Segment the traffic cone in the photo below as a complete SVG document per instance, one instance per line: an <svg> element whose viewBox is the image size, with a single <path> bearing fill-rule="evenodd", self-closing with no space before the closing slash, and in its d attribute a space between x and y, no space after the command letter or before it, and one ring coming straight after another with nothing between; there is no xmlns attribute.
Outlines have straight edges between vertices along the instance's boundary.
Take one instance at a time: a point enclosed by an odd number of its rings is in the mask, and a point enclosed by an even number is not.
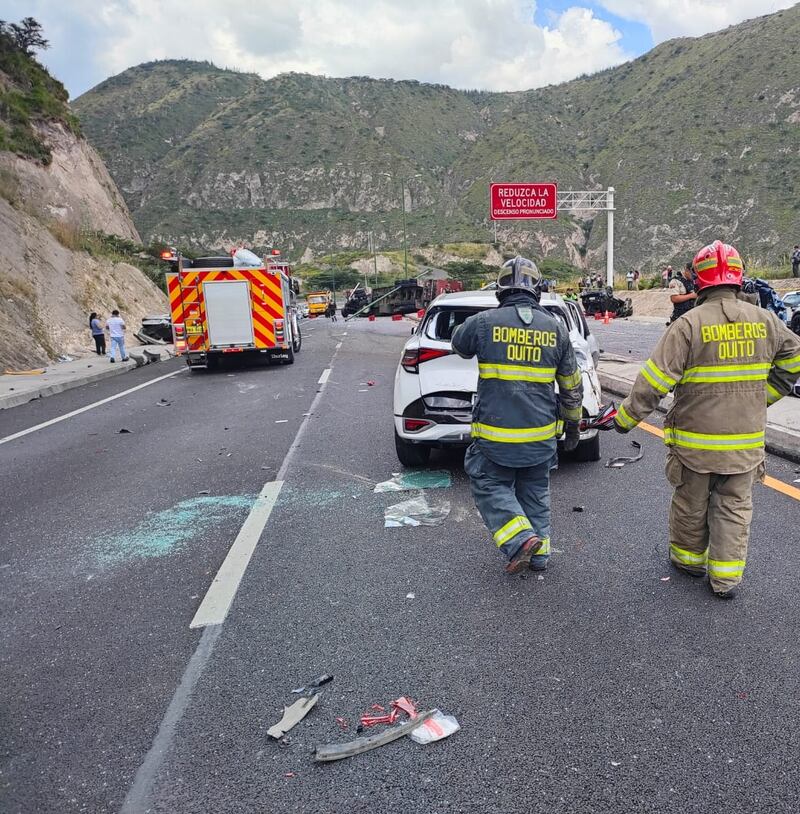
<svg viewBox="0 0 800 814"><path fill-rule="evenodd" d="M603 320L603 324L606 325L610 324L610 319L608 310L606 310L604 316Z"/></svg>

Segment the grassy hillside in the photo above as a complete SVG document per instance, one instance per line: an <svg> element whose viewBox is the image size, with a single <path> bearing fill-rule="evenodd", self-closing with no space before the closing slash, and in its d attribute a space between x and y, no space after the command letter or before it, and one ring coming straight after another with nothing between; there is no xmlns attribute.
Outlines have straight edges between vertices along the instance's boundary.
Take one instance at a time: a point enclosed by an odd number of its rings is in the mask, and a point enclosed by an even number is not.
<svg viewBox="0 0 800 814"><path fill-rule="evenodd" d="M139 66L105 82L74 104L89 136L105 157L144 236L211 248L244 241L260 248L275 244L292 254L366 248L368 230L382 248L402 243L402 187L411 244L485 241L493 236L487 217L488 184L493 181L556 180L562 188L593 189L611 185L617 189L617 268L681 261L699 243L720 235L737 243L751 260L777 261L800 233L800 91L793 54L800 37L800 5L705 37L670 41L629 64L568 83L523 93L470 93L439 86L364 78L330 79L290 73L267 81L201 63L168 61ZM605 262L606 216L590 212L562 213L557 222L514 222L497 226L500 241L528 252L597 268Z"/></svg>
<svg viewBox="0 0 800 814"><path fill-rule="evenodd" d="M55 79L32 57L19 48L8 34L0 30L0 151L7 151L48 164L51 159L51 151L36 128L37 123L59 121L75 133L79 133L79 122L67 105L68 95L63 85Z"/></svg>

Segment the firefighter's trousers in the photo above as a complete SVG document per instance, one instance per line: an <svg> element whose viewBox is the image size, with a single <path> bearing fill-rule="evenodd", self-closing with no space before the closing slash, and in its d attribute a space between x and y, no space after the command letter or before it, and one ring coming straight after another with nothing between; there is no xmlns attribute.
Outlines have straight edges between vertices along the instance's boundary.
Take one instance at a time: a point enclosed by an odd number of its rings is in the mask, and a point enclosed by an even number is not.
<svg viewBox="0 0 800 814"><path fill-rule="evenodd" d="M707 573L713 589L720 592L728 591L741 582L745 566L752 513L752 491L755 481L763 477L763 465L742 474L725 475L710 473L698 473L683 465L674 453L668 453L666 465L667 479L674 488L669 517L670 557L675 564L695 573Z"/></svg>
<svg viewBox="0 0 800 814"><path fill-rule="evenodd" d="M524 541L536 534L544 543L531 561L531 566L540 568L546 564L550 554L550 463L532 467L510 468L496 464L487 457L473 443L468 450L465 459L465 470L470 479L472 493L477 507L496 544L510 560Z"/></svg>

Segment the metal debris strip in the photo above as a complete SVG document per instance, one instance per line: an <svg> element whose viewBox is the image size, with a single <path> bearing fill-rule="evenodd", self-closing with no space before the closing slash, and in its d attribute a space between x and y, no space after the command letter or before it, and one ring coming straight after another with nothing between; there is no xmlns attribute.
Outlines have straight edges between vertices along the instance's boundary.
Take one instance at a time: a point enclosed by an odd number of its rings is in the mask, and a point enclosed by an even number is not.
<svg viewBox="0 0 800 814"><path fill-rule="evenodd" d="M643 458L643 451L640 443L636 441L631 441L631 445L638 451L638 454L630 457L622 456L613 458L606 462L606 468L621 468L628 464L636 462Z"/></svg>
<svg viewBox="0 0 800 814"><path fill-rule="evenodd" d="M428 471L413 471L398 473L392 473L393 477L389 480L376 484L373 490L374 493L412 491L420 489L447 488L451 486L451 476L449 472L441 470L432 470Z"/></svg>
<svg viewBox="0 0 800 814"><path fill-rule="evenodd" d="M408 526L436 526L444 522L451 510L450 501L445 501L436 505L429 505L423 493L417 497L388 507L384 511L384 528L394 528Z"/></svg>
<svg viewBox="0 0 800 814"><path fill-rule="evenodd" d="M368 737L361 737L346 743L320 745L316 746L315 755L315 762L331 762L360 754L382 746L407 735L416 729L430 717L435 714L436 710L429 710L422 713L417 717Z"/></svg>

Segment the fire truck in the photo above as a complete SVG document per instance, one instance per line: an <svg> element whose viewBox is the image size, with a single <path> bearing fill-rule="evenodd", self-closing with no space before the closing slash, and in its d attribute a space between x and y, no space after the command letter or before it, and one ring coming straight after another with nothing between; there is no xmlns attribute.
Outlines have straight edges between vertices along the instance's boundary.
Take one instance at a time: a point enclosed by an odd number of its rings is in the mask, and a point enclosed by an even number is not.
<svg viewBox="0 0 800 814"><path fill-rule="evenodd" d="M233 257L207 257L191 260L175 253L168 257L162 252L162 259L170 261L171 271L166 274L167 289L170 303L173 337L177 354L186 356L187 365L192 369L213 368L229 354L243 354L284 364L292 364L302 342L296 311L296 293L288 264L264 258L262 267L237 267Z"/></svg>

